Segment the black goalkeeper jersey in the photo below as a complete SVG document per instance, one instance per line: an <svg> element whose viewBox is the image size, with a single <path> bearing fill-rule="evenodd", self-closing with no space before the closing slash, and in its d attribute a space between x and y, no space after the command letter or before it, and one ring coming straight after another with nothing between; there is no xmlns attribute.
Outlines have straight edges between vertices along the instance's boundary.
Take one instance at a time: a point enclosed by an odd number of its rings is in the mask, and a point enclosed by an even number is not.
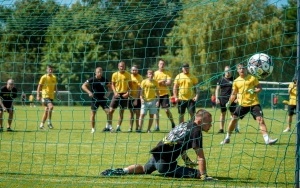
<svg viewBox="0 0 300 188"><path fill-rule="evenodd" d="M10 108L14 99L17 97L17 92L18 92L16 88L14 87L13 86L12 90L8 90L6 86L2 86L0 92L0 97L2 98L4 106L7 108Z"/></svg>
<svg viewBox="0 0 300 188"><path fill-rule="evenodd" d="M89 79L85 82L89 83L90 88L94 96L93 99L96 100L100 100L104 98L106 92L106 88L105 88L109 83L109 82L106 78L102 77L99 79L95 78L97 77L93 77Z"/></svg>
<svg viewBox="0 0 300 188"><path fill-rule="evenodd" d="M220 95L218 96L220 100L227 99L229 99L230 96L232 91L232 86L234 79L233 77L227 78L223 77L217 82L217 85L221 86L220 87Z"/></svg>

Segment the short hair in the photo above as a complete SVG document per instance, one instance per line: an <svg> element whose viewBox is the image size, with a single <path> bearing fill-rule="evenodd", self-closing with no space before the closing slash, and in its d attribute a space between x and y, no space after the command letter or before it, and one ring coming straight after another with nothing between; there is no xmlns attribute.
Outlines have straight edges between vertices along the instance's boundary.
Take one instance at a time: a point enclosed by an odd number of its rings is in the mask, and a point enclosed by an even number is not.
<svg viewBox="0 0 300 188"><path fill-rule="evenodd" d="M47 68L54 68L53 65L49 64L47 64Z"/></svg>
<svg viewBox="0 0 300 188"><path fill-rule="evenodd" d="M151 72L152 73L154 73L154 70L150 69L148 69L147 72L147 74Z"/></svg>
<svg viewBox="0 0 300 188"><path fill-rule="evenodd" d="M209 114L207 115L212 116L211 113L204 109L200 109L196 112L195 116L199 117L203 117L205 114Z"/></svg>

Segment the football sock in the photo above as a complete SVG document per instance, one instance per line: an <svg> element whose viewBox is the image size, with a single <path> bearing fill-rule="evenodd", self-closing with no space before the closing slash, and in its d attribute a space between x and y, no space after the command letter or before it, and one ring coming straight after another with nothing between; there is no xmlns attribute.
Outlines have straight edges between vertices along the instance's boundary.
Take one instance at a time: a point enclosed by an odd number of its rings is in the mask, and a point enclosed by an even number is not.
<svg viewBox="0 0 300 188"><path fill-rule="evenodd" d="M44 125L43 121L42 123L41 121L40 127L43 127Z"/></svg>
<svg viewBox="0 0 300 188"><path fill-rule="evenodd" d="M51 124L51 120L48 120L48 124Z"/></svg>
<svg viewBox="0 0 300 188"><path fill-rule="evenodd" d="M128 174L129 173L129 169L127 168L122 169L124 170L124 173Z"/></svg>
<svg viewBox="0 0 300 188"><path fill-rule="evenodd" d="M117 129L120 128L120 125L117 125Z"/></svg>
<svg viewBox="0 0 300 188"><path fill-rule="evenodd" d="M268 134L263 134L263 136L265 143L268 143L269 139L269 138Z"/></svg>
<svg viewBox="0 0 300 188"><path fill-rule="evenodd" d="M230 135L231 134L227 133L225 139L230 139Z"/></svg>

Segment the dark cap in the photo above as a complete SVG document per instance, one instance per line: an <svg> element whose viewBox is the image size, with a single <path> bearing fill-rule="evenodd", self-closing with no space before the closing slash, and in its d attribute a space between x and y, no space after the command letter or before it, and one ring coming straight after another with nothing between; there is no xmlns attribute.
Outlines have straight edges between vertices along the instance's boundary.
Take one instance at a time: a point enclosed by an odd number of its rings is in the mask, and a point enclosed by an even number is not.
<svg viewBox="0 0 300 188"><path fill-rule="evenodd" d="M182 66L182 68L189 68L189 64L188 63L184 63Z"/></svg>

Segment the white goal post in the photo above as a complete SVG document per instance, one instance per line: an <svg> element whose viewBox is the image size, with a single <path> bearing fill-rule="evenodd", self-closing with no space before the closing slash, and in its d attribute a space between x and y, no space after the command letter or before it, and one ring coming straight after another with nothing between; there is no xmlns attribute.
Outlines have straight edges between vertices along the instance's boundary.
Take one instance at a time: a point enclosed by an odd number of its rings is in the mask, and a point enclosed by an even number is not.
<svg viewBox="0 0 300 188"><path fill-rule="evenodd" d="M58 97L60 98L56 99L61 102L63 104L67 104L67 106L73 106L73 102L74 102L72 97L72 93L69 91L58 91ZM32 94L35 96L37 92L36 91L32 91Z"/></svg>

